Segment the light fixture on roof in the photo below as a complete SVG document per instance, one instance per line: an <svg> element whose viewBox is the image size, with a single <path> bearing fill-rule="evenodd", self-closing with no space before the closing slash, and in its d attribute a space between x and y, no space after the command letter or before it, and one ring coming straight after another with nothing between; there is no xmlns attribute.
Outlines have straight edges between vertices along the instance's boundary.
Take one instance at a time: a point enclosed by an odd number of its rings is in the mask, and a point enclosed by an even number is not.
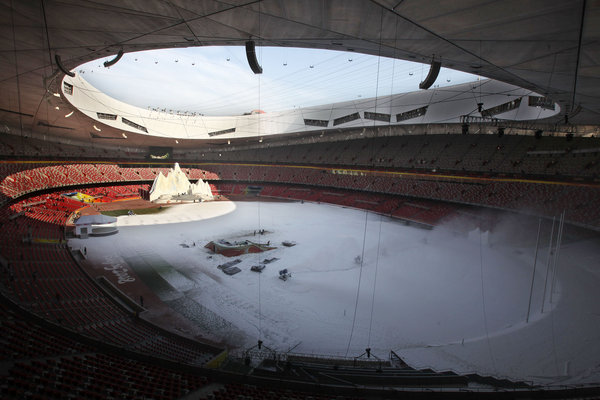
<svg viewBox="0 0 600 400"><path fill-rule="evenodd" d="M93 125L93 127L95 130L100 132L102 130L99 128L95 125Z"/></svg>
<svg viewBox="0 0 600 400"><path fill-rule="evenodd" d="M263 142L263 138L260 138L259 141L259 143L262 143Z"/></svg>
<svg viewBox="0 0 600 400"><path fill-rule="evenodd" d="M127 135L123 132L122 134L123 138L127 139Z"/></svg>
<svg viewBox="0 0 600 400"><path fill-rule="evenodd" d="M57 110L60 110L60 107L59 106L55 106L56 111Z"/></svg>
<svg viewBox="0 0 600 400"><path fill-rule="evenodd" d="M117 54L112 60L106 61L104 63L104 67L109 67L115 64L120 60L123 55L123 51L124 50L120 49ZM137 62L137 59L136 60Z"/></svg>
<svg viewBox="0 0 600 400"><path fill-rule="evenodd" d="M55 54L55 61L58 67L64 74L69 76L71 77L75 77L75 73L70 71L63 66L61 61L61 57L57 54Z"/></svg>
<svg viewBox="0 0 600 400"><path fill-rule="evenodd" d="M425 90L432 86L434 82L435 82L439 74L441 66L441 62L440 61L436 61L432 58L431 66L428 74L424 81L423 81L419 84L419 88L421 89L425 89Z"/></svg>
<svg viewBox="0 0 600 400"><path fill-rule="evenodd" d="M66 117L64 118L68 118L72 116L74 112L75 111L72 111L70 112L64 116Z"/></svg>
<svg viewBox="0 0 600 400"><path fill-rule="evenodd" d="M53 96L60 98L60 94L58 93L53 93Z"/></svg>
<svg viewBox="0 0 600 400"><path fill-rule="evenodd" d="M262 74L263 70L261 66L260 66L256 57L255 44L254 40L250 40L246 42L246 53L248 62L251 69L254 73L255 74Z"/></svg>
<svg viewBox="0 0 600 400"><path fill-rule="evenodd" d="M177 139L176 138L175 142L177 145L179 143Z"/></svg>
<svg viewBox="0 0 600 400"><path fill-rule="evenodd" d="M229 141L228 139L227 144L230 145L231 143L230 139Z"/></svg>

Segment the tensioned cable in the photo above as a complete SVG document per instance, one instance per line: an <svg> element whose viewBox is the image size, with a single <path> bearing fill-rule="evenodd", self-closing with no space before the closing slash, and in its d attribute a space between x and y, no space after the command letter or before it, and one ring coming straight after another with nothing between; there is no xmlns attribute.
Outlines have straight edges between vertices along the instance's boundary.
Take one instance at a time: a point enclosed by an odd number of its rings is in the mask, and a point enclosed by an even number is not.
<svg viewBox="0 0 600 400"><path fill-rule="evenodd" d="M157 29L140 34L120 42L112 43L96 51L88 54L100 53L112 46L122 46L126 43L140 39L150 35L154 35L161 31L168 30L184 23L187 24L194 21L205 18L209 18L219 14L231 11L240 8L244 8L252 5L256 3L259 3L263 0L252 0L245 3L232 6L226 9L222 9L182 21L178 20L173 24L167 26L163 26ZM31 70L23 72L23 74L33 72L41 68L35 68ZM87 46L71 46L71 48L84 48ZM1 82L14 78L10 77L0 81ZM14 8L11 0L11 9L14 10ZM91 7L83 7L87 9ZM53 66L51 62L49 66Z"/></svg>
<svg viewBox="0 0 600 400"><path fill-rule="evenodd" d="M556 375L558 376L559 374L559 370L557 352L555 329L554 312L554 310L551 310L550 315L551 327L552 347L553 359L556 371Z"/></svg>
<svg viewBox="0 0 600 400"><path fill-rule="evenodd" d="M576 93L578 81L578 75L581 56L581 52L583 44L583 37L585 17L586 5L586 0L583 0L582 5L580 25L579 31L577 52L576 63L575 67L573 85L573 89L571 101L571 112L575 107ZM567 110L564 111L568 112Z"/></svg>
<svg viewBox="0 0 600 400"><path fill-rule="evenodd" d="M336 69L336 71L323 74L314 75L306 72L306 68L302 68L293 73L272 78L266 85L270 87L275 82L283 82L290 83L291 87L301 89L305 87L310 87L307 83L318 84L321 89L331 80L331 76L335 76L337 78L344 76L348 76L355 71L354 65L362 63L370 64L366 59L360 58L351 63L346 63L347 65ZM320 64L328 64L329 62L347 56L340 56L338 55L315 65L316 69ZM293 82L288 82L286 79L297 75L302 75L303 79ZM238 102L240 98L244 98L245 94L250 94L246 91L236 92L236 99ZM385 65L382 60L382 65L380 75L380 83L381 85L382 76L386 63ZM353 66L352 71L345 73L341 71L350 68L350 64ZM221 104L211 105L211 109L214 106L219 107L219 105L230 105L226 103ZM368 80L363 80L362 81L358 81L355 83L364 83ZM283 97L284 93L279 95ZM273 102L271 98L269 102Z"/></svg>
<svg viewBox="0 0 600 400"><path fill-rule="evenodd" d="M482 100L482 85L480 84L478 88L479 90L479 101L481 104ZM482 46L482 43L480 39L479 44L479 55L481 61ZM479 75L478 82L481 82L481 78Z"/></svg>
<svg viewBox="0 0 600 400"><path fill-rule="evenodd" d="M382 224L383 217L384 216L380 215L378 241L376 257L375 269L373 287L372 296L372 300L370 316L369 330L367 343L369 348L371 343L371 336L372 326L374 311L375 298L376 290L377 279L379 259L380 249L381 238Z"/></svg>
<svg viewBox="0 0 600 400"><path fill-rule="evenodd" d="M390 116L392 113L393 102L392 100L394 92L394 83L395 75L396 61L397 37L398 23L398 19L396 19L395 28L394 39L395 37L394 44L394 51L393 58L391 75L390 94L390 99L389 103L390 109ZM391 126L391 118L388 125L389 126Z"/></svg>
<svg viewBox="0 0 600 400"><path fill-rule="evenodd" d="M14 17L14 11L13 1L11 0L10 7L11 5L11 22L13 38L13 43L15 62L16 83L17 87L17 100L19 120L19 124L21 144L21 148L24 154L25 153L25 149L23 133L23 120L21 110L21 101L20 84L18 66L17 49L15 28Z"/></svg>
<svg viewBox="0 0 600 400"><path fill-rule="evenodd" d="M484 325L487 345L494 372L497 373L497 370L491 347L491 341L490 343L488 324L486 311L485 292L484 288L483 265L483 260L482 237L482 225L481 216L479 216L479 240L480 268L481 288L482 302L482 306L484 321Z"/></svg>
<svg viewBox="0 0 600 400"><path fill-rule="evenodd" d="M262 337L262 316L261 293L261 273L258 273L258 321L259 323L258 336L259 343ZM258 114L256 115L257 119L257 137L260 142L261 113L260 115L261 105L261 74L258 74L258 90L257 88L258 96ZM261 242L260 238L261 224L260 196L257 196L257 207L258 221L259 243ZM261 36L261 22L260 1L258 4L258 33L259 39ZM260 163L260 157L258 157L261 152L261 149L260 145L257 149L257 158ZM260 252L257 252L257 259L260 260ZM261 51L260 50L262 56L262 49Z"/></svg>
<svg viewBox="0 0 600 400"><path fill-rule="evenodd" d="M557 376L559 375L559 371L557 351L556 341L555 322L554 316L555 310L551 310L550 313L551 328L552 348L552 352ZM555 265L556 259L558 255L560 244L561 239L562 241L562 229L561 227L564 222L564 211L561 215L561 220L558 227L556 243L554 258L554 265L552 273L553 277L552 276L553 283L554 281L556 272L555 269ZM551 284L550 304L552 304L552 297L553 285Z"/></svg>
<svg viewBox="0 0 600 400"><path fill-rule="evenodd" d="M559 264L558 263L561 248L562 244L564 230L564 226L565 210L561 214L561 221L559 225L559 229L557 239L557 244L556 251L554 257L552 278L552 282L550 294L550 303L552 303L553 295L555 289L555 285L557 280Z"/></svg>
<svg viewBox="0 0 600 400"><path fill-rule="evenodd" d="M383 217L380 215L379 223L378 240L376 255L374 278L373 284L371 304L369 327L367 342L367 347L371 348L371 338L374 309L376 290L378 269L380 249L381 240L382 222ZM383 25L383 10L381 14L380 35L379 52L378 56L377 83L375 101L375 112L377 112L379 81L379 74L380 72L379 63L381 59L381 48ZM373 120L373 127L375 131L375 137L370 140L374 147L374 141L377 137L377 131L375 130L376 120ZM373 168L375 168L375 163L374 154L372 154L373 163L372 164ZM397 34L397 22L396 20L395 29L395 39ZM393 79L393 71L392 73L392 81ZM390 103L390 111L391 109L391 101ZM390 119L390 123L388 126L392 123Z"/></svg>
<svg viewBox="0 0 600 400"><path fill-rule="evenodd" d="M224 106L231 107L232 105L231 101L220 100L218 100L210 104L203 107L201 111L206 114L210 114L226 108ZM309 78L311 83L318 82L318 87L322 90L328 87L327 81L331 81L331 72L317 75L322 78L305 77ZM390 78L386 79L385 75L392 65L385 62L381 60L379 85L382 86L382 80L389 82ZM250 93L246 91L237 92L235 96L235 104L238 105L245 101ZM297 88L300 90L308 86L305 78L301 82L297 80L292 82L282 81L283 82L290 83L292 88ZM269 97L268 102L273 108L273 104L276 103L279 96L283 98L284 94L276 94L274 99ZM350 64L355 64L360 63L362 59L355 59L353 63L346 63L347 65L340 67L344 69L350 68ZM196 106L193 102L182 106L195 108ZM367 81L371 81L371 79L361 80L362 85L359 87L363 88ZM261 81L261 93L268 89L267 87L263 86ZM335 90L334 93L343 93L345 90ZM340 77L339 68L336 72L336 78ZM281 80L281 77L276 77L273 81ZM265 84L269 87L274 86L268 82ZM254 89L254 98L256 98L256 89ZM342 73L341 76L348 76L350 75ZM393 71L395 76L397 68ZM375 80L375 74L373 74L373 80ZM331 93L330 89L325 92ZM340 58L337 56L332 59ZM289 76L294 76L294 74L290 74ZM322 103L326 103L325 99ZM300 75L304 76L306 75L302 74Z"/></svg>
<svg viewBox="0 0 600 400"><path fill-rule="evenodd" d="M552 68L551 72L548 78L548 82L546 86L546 92L544 95L545 98L549 92L552 79L555 72L556 61L557 57L556 53L555 52L554 56ZM538 114L534 120L536 122L540 119L540 115L541 115L544 109L542 107L538 107L540 108L538 112ZM532 92L529 93L533 93L533 90Z"/></svg>
<svg viewBox="0 0 600 400"><path fill-rule="evenodd" d="M552 222L551 234L550 237L547 257L546 268L546 272L542 302L541 313L545 312L544 311L544 307L545 303L547 286L550 269L553 243L555 223L556 216L554 216Z"/></svg>
<svg viewBox="0 0 600 400"><path fill-rule="evenodd" d="M361 255L358 284L357 289L353 317L350 335L348 342L346 351L345 356L347 356L349 351L352 339L355 326L359 297L362 278L364 259L365 246L368 221L368 213L366 210L365 214L365 218L363 235L363 239Z"/></svg>
<svg viewBox="0 0 600 400"><path fill-rule="evenodd" d="M435 101L431 101L427 104L431 105L436 104L441 104L451 102L453 98L457 97L469 92L469 90L462 90L457 92L452 96L449 97L444 100ZM94 99L102 104L107 108L116 110L118 110L101 101L94 97ZM127 115L134 115L129 113L125 113L122 111L118 111L126 116ZM91 109L79 108L83 111L87 110L92 111ZM438 120L432 122L443 122L446 120ZM261 117L261 123L265 116L264 113ZM201 117L198 121L204 121ZM81 92L84 93L88 96L88 92ZM303 124L298 124L298 126L303 126ZM262 91L262 83L261 85L261 93ZM379 101L378 99L378 104L380 104Z"/></svg>
<svg viewBox="0 0 600 400"><path fill-rule="evenodd" d="M458 44L454 41L444 36L425 26L420 24L395 10L395 7L391 9L379 3L379 0L369 0L372 2L394 14L399 18L431 35L437 39L442 41L450 45L471 56L476 57L479 61L492 66L511 76L515 79L515 82L525 82L516 86L530 87L535 85L505 68L493 63L487 59L483 59L480 51L479 55L472 51Z"/></svg>
<svg viewBox="0 0 600 400"><path fill-rule="evenodd" d="M114 46L122 45L128 42L135 41L150 35L155 35L159 32L168 30L185 23L186 25L191 22L206 18L207 19L216 15L235 10L235 9L244 8L248 7L256 3L259 3L263 0L252 0L245 3L241 4L234 5L228 8L218 10L182 21L178 20L174 23L167 26L163 26L154 30L137 35L123 41L111 44ZM97 51L100 52L110 46L107 46Z"/></svg>
<svg viewBox="0 0 600 400"><path fill-rule="evenodd" d="M358 63L355 59L352 66L348 65L337 68L333 71L321 74L317 77L308 76L304 68L300 69L297 73L289 74L285 77L277 77L266 83L266 89L273 88L276 83L285 83L288 91L296 90L301 91L307 88L319 87L321 89L327 89L332 78L339 79L343 79L343 77L349 77L349 80L353 80L358 70L353 66ZM214 111L226 107L230 107L231 100L222 100L210 105L205 111ZM243 90L236 93L236 103L243 102L248 92ZM275 98L270 98L269 103L277 103L278 96L283 101L287 98L286 93L275 94ZM327 90L328 96L339 93L344 93L337 90L335 91ZM298 77L298 79L293 81L288 80L293 77ZM352 68L352 70L345 72L342 70ZM315 104L319 104L318 97ZM326 100L322 100L324 103L329 102ZM315 64L316 69L319 64ZM340 58L338 56L333 58Z"/></svg>
<svg viewBox="0 0 600 400"><path fill-rule="evenodd" d="M369 211L365 209L365 218L363 234L363 240L361 254L359 276L352 323L351 330L346 350L345 356L347 356L350 348L356 321L357 311L358 307L364 262L368 222ZM381 57L381 42L383 18L383 9L381 13L381 18L379 47L378 64L376 84L376 94L375 98L374 111L377 112L377 102L379 82L379 68ZM374 146L375 142L373 137L371 140L371 159L374 165ZM369 342L370 338L371 328L369 328ZM371 324L372 322L372 310L371 312ZM375 125L376 121L374 119L373 124Z"/></svg>
<svg viewBox="0 0 600 400"><path fill-rule="evenodd" d="M50 66L52 66L52 57L50 43L49 33L47 19L45 8L45 1L43 0L41 1L41 5L44 23L44 27L46 38L47 45L48 49L48 54L49 58Z"/></svg>

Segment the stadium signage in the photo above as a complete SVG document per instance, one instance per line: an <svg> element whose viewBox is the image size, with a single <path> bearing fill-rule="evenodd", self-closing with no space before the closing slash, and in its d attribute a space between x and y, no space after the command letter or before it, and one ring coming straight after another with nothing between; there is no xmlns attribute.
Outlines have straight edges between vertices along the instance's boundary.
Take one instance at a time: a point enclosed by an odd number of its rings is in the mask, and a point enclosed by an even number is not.
<svg viewBox="0 0 600 400"><path fill-rule="evenodd" d="M364 114L364 118L366 119L385 122L390 122L391 120L391 115L382 113L370 112L365 111Z"/></svg>
<svg viewBox="0 0 600 400"><path fill-rule="evenodd" d="M73 85L66 82L63 82L63 91L64 93L69 95L73 95Z"/></svg>
<svg viewBox="0 0 600 400"><path fill-rule="evenodd" d="M494 115L500 114L519 108L521 103L521 97L506 103L501 104L491 108L481 111L481 117L490 117Z"/></svg>
<svg viewBox="0 0 600 400"><path fill-rule="evenodd" d="M329 122L328 120L308 119L305 118L304 120L304 124L308 126L312 126L327 127Z"/></svg>
<svg viewBox="0 0 600 400"><path fill-rule="evenodd" d="M123 123L141 131L148 133L148 132L147 128L134 122L127 119L123 117L121 117L122 123Z"/></svg>
<svg viewBox="0 0 600 400"><path fill-rule="evenodd" d="M360 176L364 176L367 174L362 171L346 169L333 169L329 171L333 174L346 175Z"/></svg>
<svg viewBox="0 0 600 400"><path fill-rule="evenodd" d="M546 97L532 96L528 96L528 105L531 107L540 107L544 109L553 110L555 110L555 105L552 99Z"/></svg>
<svg viewBox="0 0 600 400"><path fill-rule="evenodd" d="M336 126L345 123L355 120L360 119L360 115L357 111L356 113L351 114L338 118L334 119L333 124L333 126Z"/></svg>
<svg viewBox="0 0 600 400"><path fill-rule="evenodd" d="M236 130L235 126L234 128L231 128L223 130L211 132L208 132L208 136L213 137L211 136L216 136L225 134L230 133L234 133Z"/></svg>
<svg viewBox="0 0 600 400"><path fill-rule="evenodd" d="M427 113L428 106L424 106L419 108L404 112L396 114L396 118L397 122L399 122L423 116Z"/></svg>
<svg viewBox="0 0 600 400"><path fill-rule="evenodd" d="M128 270L126 266L121 263L117 261L112 257L107 257L102 265L105 265L104 270L113 272L112 273L116 276L118 280L118 284L122 284L135 281L135 278L131 277Z"/></svg>

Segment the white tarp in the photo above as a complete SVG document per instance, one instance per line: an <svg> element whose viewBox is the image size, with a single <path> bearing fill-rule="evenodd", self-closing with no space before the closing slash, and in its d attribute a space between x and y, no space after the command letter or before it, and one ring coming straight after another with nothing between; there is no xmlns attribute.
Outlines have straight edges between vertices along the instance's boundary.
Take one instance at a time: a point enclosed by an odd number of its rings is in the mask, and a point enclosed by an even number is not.
<svg viewBox="0 0 600 400"><path fill-rule="evenodd" d="M74 223L76 226L89 225L99 225L113 223L117 222L117 218L100 214L96 215L84 215L78 218Z"/></svg>

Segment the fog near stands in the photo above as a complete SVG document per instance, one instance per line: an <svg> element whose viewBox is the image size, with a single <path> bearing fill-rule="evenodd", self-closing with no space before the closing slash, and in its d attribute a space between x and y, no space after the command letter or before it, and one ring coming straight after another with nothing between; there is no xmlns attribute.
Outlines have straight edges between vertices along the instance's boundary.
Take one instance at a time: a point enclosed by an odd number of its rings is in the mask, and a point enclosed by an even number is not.
<svg viewBox="0 0 600 400"><path fill-rule="evenodd" d="M118 217L119 234L72 241L72 246L86 245L89 258L101 265L109 254L117 253L132 272L173 308L202 328L208 337L224 338L230 346L243 349L254 345L259 338L274 350L356 357L370 347L374 355L386 359L391 349L413 366L493 375L544 382L597 382L600 326L600 243L598 236L583 234L567 226L557 265L557 279L552 292L552 273L546 282L546 270L552 271L553 254L547 267L551 220L542 224L529 320L526 324L538 225L537 220L513 214L465 215L430 231L364 211L322 204L262 202L214 202L176 206L160 214ZM233 259L211 254L204 246L208 241L221 239L268 242L278 248L265 253L239 256L241 272L233 276L224 275L216 266ZM279 258L259 274L249 269L266 258ZM277 278L279 270L286 268L293 274L287 282ZM281 246L282 241L296 241L293 247ZM547 298L541 313L545 285ZM127 293L127 282L118 286ZM264 229L265 235L254 233Z"/></svg>

